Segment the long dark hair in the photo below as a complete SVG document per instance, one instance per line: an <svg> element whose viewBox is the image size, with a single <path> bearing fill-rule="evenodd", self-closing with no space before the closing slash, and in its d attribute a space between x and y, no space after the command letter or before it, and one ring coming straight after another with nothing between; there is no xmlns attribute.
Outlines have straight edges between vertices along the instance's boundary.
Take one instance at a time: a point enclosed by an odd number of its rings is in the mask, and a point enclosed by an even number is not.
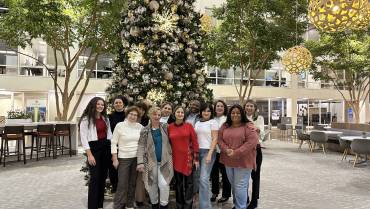
<svg viewBox="0 0 370 209"><path fill-rule="evenodd" d="M246 124L246 123L250 122L247 118L244 110L241 105L237 104L234 105L230 108L228 112L227 117L225 124L227 124L228 127L231 127L232 124L231 115L232 110L236 108L239 109L239 110L241 114L241 122L242 124Z"/></svg>
<svg viewBox="0 0 370 209"><path fill-rule="evenodd" d="M256 102L252 100L247 100L244 104L244 111L246 106L248 103L254 104L253 105L255 110L252 117L254 121L257 120L258 116L258 107Z"/></svg>
<svg viewBox="0 0 370 209"><path fill-rule="evenodd" d="M211 113L210 119L213 119L214 117L213 105L210 103L202 103L200 106L199 116L202 120L203 119L202 112L206 110L208 107Z"/></svg>
<svg viewBox="0 0 370 209"><path fill-rule="evenodd" d="M89 128L91 121L94 125L96 124L95 119L96 110L97 102L99 101L103 101L104 105L104 108L101 114L103 117L105 121L107 117L107 105L104 99L100 97L95 97L90 100L81 117L79 123L79 127L81 122L85 117L86 117L88 121L88 126Z"/></svg>
<svg viewBox="0 0 370 209"><path fill-rule="evenodd" d="M228 108L226 104L223 100L217 100L214 104L214 116L216 116L217 118L216 107L217 103L222 103L224 107L224 111L223 115L226 116L227 116L228 110Z"/></svg>

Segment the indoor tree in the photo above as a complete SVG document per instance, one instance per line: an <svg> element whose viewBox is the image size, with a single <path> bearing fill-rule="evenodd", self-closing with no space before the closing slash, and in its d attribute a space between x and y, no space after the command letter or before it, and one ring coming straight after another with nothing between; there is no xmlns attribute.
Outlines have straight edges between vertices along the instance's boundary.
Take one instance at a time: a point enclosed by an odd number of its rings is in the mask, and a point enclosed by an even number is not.
<svg viewBox="0 0 370 209"><path fill-rule="evenodd" d="M278 53L302 42L300 35L304 32L307 25L306 17L307 9L307 0L277 0L273 1L269 0L227 0L225 4L218 8L214 8L212 16L217 19L218 23L207 39L205 53L208 61L208 65L217 67L223 69L233 69L235 75L235 71L240 70L240 78L234 81L239 98L240 104L250 97L256 78L266 69L270 68L273 61L279 59Z"/></svg>
<svg viewBox="0 0 370 209"><path fill-rule="evenodd" d="M368 100L370 88L370 41L369 30L359 30L357 31L335 33L320 33L320 39L316 41L307 41L305 44L312 54L314 59L310 72L315 80L318 80L331 83L340 93L345 101L353 110L356 122L360 123L360 111L363 106Z"/></svg>
<svg viewBox="0 0 370 209"><path fill-rule="evenodd" d="M111 99L118 95L123 94L133 101L137 101L146 98L153 100L158 103L164 100L169 101L176 105L185 105L191 100L195 99L211 101L212 97L212 92L207 87L206 78L206 74L204 70L205 58L203 54L203 41L206 34L201 25L201 15L195 11L194 4L195 0L175 0L171 1L141 0L134 0L129 3L127 12L123 15L120 28L122 41L119 52L118 58L115 60L116 66L113 71L113 81L106 91Z"/></svg>
<svg viewBox="0 0 370 209"><path fill-rule="evenodd" d="M72 120L75 114L85 92L99 56L103 54L112 53L116 51L115 47L119 45L120 41L118 30L121 14L124 10L126 6L125 1L121 0L42 0L38 1L30 0L5 0L5 5L8 9L6 13L0 15L0 40L5 41L9 49L35 60L46 68L53 82L56 101L57 118L60 120ZM51 65L47 63L43 63L35 57L29 55L16 50L18 46L24 48L27 46L32 46L32 40L38 38L42 38L53 51L47 53L53 56L54 63ZM87 59L83 67L81 75L87 74L74 80L74 71L77 67L80 55L87 55ZM61 77L58 73L58 69L61 65L65 71L65 76ZM75 104L72 103L78 93L75 91L80 91Z"/></svg>

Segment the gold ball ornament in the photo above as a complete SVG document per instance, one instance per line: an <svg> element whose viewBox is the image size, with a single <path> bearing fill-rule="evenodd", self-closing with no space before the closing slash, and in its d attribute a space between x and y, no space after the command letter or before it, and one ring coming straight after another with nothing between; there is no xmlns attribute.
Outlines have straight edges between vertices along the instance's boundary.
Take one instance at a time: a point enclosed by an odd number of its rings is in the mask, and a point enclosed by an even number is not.
<svg viewBox="0 0 370 209"><path fill-rule="evenodd" d="M366 1L363 2L364 5L362 7L357 18L354 22L354 24L350 27L354 30L359 30L368 29L368 28L370 25L370 2L366 0Z"/></svg>
<svg viewBox="0 0 370 209"><path fill-rule="evenodd" d="M192 53L192 49L190 48L186 48L185 51L187 54L191 54Z"/></svg>
<svg viewBox="0 0 370 209"><path fill-rule="evenodd" d="M151 1L149 4L149 7L151 10L156 12L159 8L159 3L158 2L154 0L155 1Z"/></svg>
<svg viewBox="0 0 370 209"><path fill-rule="evenodd" d="M210 16L206 13L204 13L200 19L201 23L201 26L202 30L203 30L208 33L209 32L213 29L214 26L212 22L212 17Z"/></svg>
<svg viewBox="0 0 370 209"><path fill-rule="evenodd" d="M128 79L123 79L121 83L122 83L123 86L127 86L128 84Z"/></svg>
<svg viewBox="0 0 370 209"><path fill-rule="evenodd" d="M164 75L165 80L172 80L173 78L173 73L171 72L165 72Z"/></svg>
<svg viewBox="0 0 370 209"><path fill-rule="evenodd" d="M360 14L360 12L364 6L364 2L369 0L310 0L308 10L309 15L308 15L310 22L322 31L331 33L344 31L351 28L352 25L356 23Z"/></svg>
<svg viewBox="0 0 370 209"><path fill-rule="evenodd" d="M312 56L309 50L302 46L295 46L293 47L288 49L285 53L282 58L282 64L285 66L285 70L290 73L293 74L293 73L297 74L308 69L311 66L312 62Z"/></svg>

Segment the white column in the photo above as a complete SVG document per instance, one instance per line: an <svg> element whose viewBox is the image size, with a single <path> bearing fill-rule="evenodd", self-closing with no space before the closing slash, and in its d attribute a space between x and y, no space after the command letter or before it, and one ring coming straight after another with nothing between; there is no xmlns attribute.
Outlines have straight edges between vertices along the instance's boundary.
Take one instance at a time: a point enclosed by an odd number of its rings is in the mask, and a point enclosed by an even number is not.
<svg viewBox="0 0 370 209"><path fill-rule="evenodd" d="M369 108L370 108L368 100L367 99L364 104L360 110L360 123L368 123L370 121L369 118L370 114L369 112ZM364 100L360 101L360 105L362 105L363 101Z"/></svg>
<svg viewBox="0 0 370 209"><path fill-rule="evenodd" d="M319 100L319 106L318 104L319 108L319 124L321 124L321 120L322 122L321 117L321 100Z"/></svg>
<svg viewBox="0 0 370 209"><path fill-rule="evenodd" d="M269 97L268 102L268 125L272 124L271 123L271 100Z"/></svg>
<svg viewBox="0 0 370 209"><path fill-rule="evenodd" d="M343 99L342 104L342 120L337 122L344 122L342 123L347 122L349 121L346 121L347 115L345 102Z"/></svg>
<svg viewBox="0 0 370 209"><path fill-rule="evenodd" d="M14 110L14 92L11 92L11 110Z"/></svg>
<svg viewBox="0 0 370 209"><path fill-rule="evenodd" d="M297 99L295 98L288 98L287 101L287 117L291 117L292 119L292 123L294 126L297 122Z"/></svg>
<svg viewBox="0 0 370 209"><path fill-rule="evenodd" d="M309 102L309 98L307 101L307 118L308 126L310 126L310 111Z"/></svg>

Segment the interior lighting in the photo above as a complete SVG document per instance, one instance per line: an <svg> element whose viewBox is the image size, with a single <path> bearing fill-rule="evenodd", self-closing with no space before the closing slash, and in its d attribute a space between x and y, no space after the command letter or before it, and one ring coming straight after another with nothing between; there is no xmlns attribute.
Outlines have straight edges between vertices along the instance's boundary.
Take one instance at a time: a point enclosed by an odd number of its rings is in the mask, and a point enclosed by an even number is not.
<svg viewBox="0 0 370 209"><path fill-rule="evenodd" d="M363 23L360 25L368 25L369 23L368 14L364 15L364 10L368 11L368 0L310 0L308 10L308 16L311 23L315 25L315 27L324 32L339 32L344 31L350 29L358 29L359 22Z"/></svg>
<svg viewBox="0 0 370 209"><path fill-rule="evenodd" d="M295 46L293 47L288 49L282 58L282 63L284 66L286 71L292 74L298 74L306 70L308 70L312 63L312 56L309 50L302 46Z"/></svg>

